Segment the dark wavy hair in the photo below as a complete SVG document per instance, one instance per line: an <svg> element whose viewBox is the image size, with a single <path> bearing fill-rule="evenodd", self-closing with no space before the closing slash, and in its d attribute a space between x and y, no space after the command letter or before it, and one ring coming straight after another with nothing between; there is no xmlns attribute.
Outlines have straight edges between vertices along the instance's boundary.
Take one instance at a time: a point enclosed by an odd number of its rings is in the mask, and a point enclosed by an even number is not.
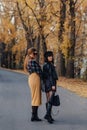
<svg viewBox="0 0 87 130"><path fill-rule="evenodd" d="M44 55L44 60L45 62L49 62L48 59L49 56L52 56L53 58L53 52L51 51L46 51ZM54 64L54 57L52 61Z"/></svg>

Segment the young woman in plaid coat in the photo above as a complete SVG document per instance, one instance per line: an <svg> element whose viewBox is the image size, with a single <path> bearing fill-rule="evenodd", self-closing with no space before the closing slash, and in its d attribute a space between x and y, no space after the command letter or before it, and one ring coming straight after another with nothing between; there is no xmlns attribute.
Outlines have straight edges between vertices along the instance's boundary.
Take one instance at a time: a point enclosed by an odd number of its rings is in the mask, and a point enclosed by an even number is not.
<svg viewBox="0 0 87 130"><path fill-rule="evenodd" d="M42 71L40 66L36 61L37 52L35 48L31 47L33 48L28 49L28 54L25 59L24 66L25 73L27 70L29 73L29 77L28 81L31 92L31 99L32 113L31 121L41 121L41 119L39 119L38 114L38 108L41 104L41 87L40 82L41 84Z"/></svg>

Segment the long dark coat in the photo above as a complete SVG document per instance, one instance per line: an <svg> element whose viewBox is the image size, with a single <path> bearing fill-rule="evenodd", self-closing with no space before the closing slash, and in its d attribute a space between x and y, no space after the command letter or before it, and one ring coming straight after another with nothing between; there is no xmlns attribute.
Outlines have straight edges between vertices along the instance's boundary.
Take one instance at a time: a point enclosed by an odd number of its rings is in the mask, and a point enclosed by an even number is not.
<svg viewBox="0 0 87 130"><path fill-rule="evenodd" d="M45 86L45 92L48 92L52 90L52 86L56 86L56 80L58 80L58 77L54 66L53 63L47 62L43 65L43 79Z"/></svg>

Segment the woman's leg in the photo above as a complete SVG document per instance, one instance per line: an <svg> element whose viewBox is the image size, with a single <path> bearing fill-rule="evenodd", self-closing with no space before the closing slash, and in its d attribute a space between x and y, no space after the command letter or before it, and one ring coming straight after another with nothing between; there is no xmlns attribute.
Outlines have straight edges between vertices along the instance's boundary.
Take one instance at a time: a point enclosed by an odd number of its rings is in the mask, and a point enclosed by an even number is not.
<svg viewBox="0 0 87 130"><path fill-rule="evenodd" d="M44 118L48 120L49 123L53 123L54 120L51 115L52 106L49 102L50 99L52 95L52 91L51 91L47 93L46 94L47 101L46 106L46 114Z"/></svg>
<svg viewBox="0 0 87 130"><path fill-rule="evenodd" d="M48 102L52 94L52 91L50 91L46 93L47 102Z"/></svg>

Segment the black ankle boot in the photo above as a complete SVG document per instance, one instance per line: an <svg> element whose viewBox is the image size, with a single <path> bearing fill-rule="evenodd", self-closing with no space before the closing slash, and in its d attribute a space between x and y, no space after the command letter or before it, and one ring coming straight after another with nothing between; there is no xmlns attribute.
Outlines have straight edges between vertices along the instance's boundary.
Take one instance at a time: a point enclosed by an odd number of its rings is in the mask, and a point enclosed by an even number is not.
<svg viewBox="0 0 87 130"><path fill-rule="evenodd" d="M35 108L36 107L32 106L32 114L31 121L35 121Z"/></svg>
<svg viewBox="0 0 87 130"><path fill-rule="evenodd" d="M37 112L38 110L38 106L32 106L32 114L31 121L42 121L38 116Z"/></svg>
<svg viewBox="0 0 87 130"><path fill-rule="evenodd" d="M35 114L36 121L42 121L38 116L38 106L35 106L36 110L36 116Z"/></svg>
<svg viewBox="0 0 87 130"><path fill-rule="evenodd" d="M31 119L31 121L43 121L38 117L32 116Z"/></svg>
<svg viewBox="0 0 87 130"><path fill-rule="evenodd" d="M31 121L35 121L35 115L34 117L33 112L32 114Z"/></svg>

